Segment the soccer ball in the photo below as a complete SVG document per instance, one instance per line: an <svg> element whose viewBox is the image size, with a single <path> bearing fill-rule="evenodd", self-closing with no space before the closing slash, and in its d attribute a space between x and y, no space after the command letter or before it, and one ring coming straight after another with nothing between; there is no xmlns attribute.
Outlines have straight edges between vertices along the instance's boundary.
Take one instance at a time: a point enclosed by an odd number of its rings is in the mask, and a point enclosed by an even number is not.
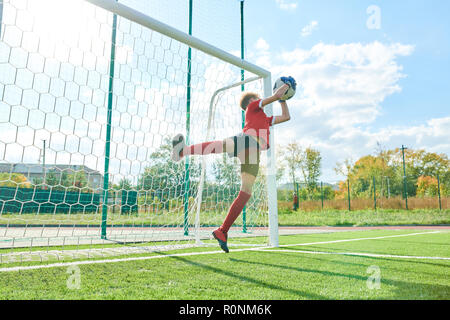
<svg viewBox="0 0 450 320"><path fill-rule="evenodd" d="M296 91L296 89L291 86L290 87L280 100L284 100L285 101L290 99L295 95ZM282 81L281 78L278 78L275 83L273 89L274 94L279 88L285 84L286 83Z"/></svg>

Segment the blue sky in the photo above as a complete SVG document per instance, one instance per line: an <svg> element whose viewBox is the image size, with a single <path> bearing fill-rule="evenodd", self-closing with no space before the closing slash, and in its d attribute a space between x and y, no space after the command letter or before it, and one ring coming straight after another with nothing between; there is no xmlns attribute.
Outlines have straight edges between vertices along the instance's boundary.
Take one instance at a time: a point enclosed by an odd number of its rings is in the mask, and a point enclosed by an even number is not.
<svg viewBox="0 0 450 320"><path fill-rule="evenodd" d="M332 172L333 163L349 158L355 160L362 155L374 152L377 140L388 150L406 144L413 148L424 148L433 152L450 154L450 40L449 1L414 1L310 0L246 0L246 55L251 61L262 63L276 75L294 73L298 83L305 84L305 95L291 101L292 122L278 129L283 138L287 136L305 146L311 146L321 150L324 158L323 179L330 180L339 178ZM379 27L375 29L367 27L367 21L372 17L373 11L367 11L370 6L376 6L380 12ZM320 72L332 67L337 72L325 74L319 81L309 81L314 75L304 71L306 65L313 66L312 70ZM342 125L329 129L334 117L330 114L350 111L335 121ZM332 83L327 91L318 90L318 84ZM362 71L368 64L366 58L374 68L372 73ZM335 82L346 72L346 81ZM358 87L358 79L362 79L365 87ZM326 91L333 99L323 100ZM341 92L352 99L343 101ZM306 121L309 129L302 128L302 121ZM346 83L351 84L340 92ZM351 118L364 110L359 117ZM282 55L290 58L284 62ZM355 79L356 84L352 83L349 79ZM307 59L299 58L307 54ZM327 58L321 59L324 54Z"/></svg>
<svg viewBox="0 0 450 320"><path fill-rule="evenodd" d="M273 49L290 50L297 48L310 48L319 42L340 44L356 42L367 43L378 41L385 43L397 42L415 45L414 54L398 59L408 77L401 80L402 94L389 96L383 104L389 112L380 117L378 125L410 123L418 123L430 117L442 117L450 115L450 73L450 46L448 35L450 31L450 23L449 19L450 1L363 1L359 0L343 1L328 0L314 1L309 0L297 1L284 1L288 3L297 4L296 9L282 10L275 1L264 1L246 0L246 28L247 48L261 37L265 39ZM381 8L381 30L371 30L366 27L366 22L369 16L365 11L369 6L375 4ZM300 30L312 21L318 21L318 26L308 38L299 36Z"/></svg>

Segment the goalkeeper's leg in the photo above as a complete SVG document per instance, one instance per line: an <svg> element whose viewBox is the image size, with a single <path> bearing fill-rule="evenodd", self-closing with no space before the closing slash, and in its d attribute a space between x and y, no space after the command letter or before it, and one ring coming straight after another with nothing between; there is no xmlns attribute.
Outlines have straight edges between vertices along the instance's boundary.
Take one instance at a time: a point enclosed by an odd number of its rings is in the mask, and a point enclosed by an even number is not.
<svg viewBox="0 0 450 320"><path fill-rule="evenodd" d="M238 217L249 200L251 196L253 186L259 171L259 158L260 154L258 146L249 146L243 150L237 155L241 162L241 190L231 206L223 223L217 230L213 231L214 238L218 241L221 248L228 253L229 251L227 244L228 232L230 228Z"/></svg>
<svg viewBox="0 0 450 320"><path fill-rule="evenodd" d="M218 241L220 246L225 252L229 252L227 244L228 235L228 231L242 211L245 206L251 197L252 189L256 177L246 172L242 172L241 175L242 184L241 189L238 195L232 204L224 221L220 227L216 230L213 233L214 238Z"/></svg>
<svg viewBox="0 0 450 320"><path fill-rule="evenodd" d="M186 146L184 136L179 134L173 138L172 143L173 147L172 160L177 161L181 160L184 156L189 155L202 155L215 154L220 153L229 152L234 149L234 142L232 139L228 139L216 141L212 141Z"/></svg>

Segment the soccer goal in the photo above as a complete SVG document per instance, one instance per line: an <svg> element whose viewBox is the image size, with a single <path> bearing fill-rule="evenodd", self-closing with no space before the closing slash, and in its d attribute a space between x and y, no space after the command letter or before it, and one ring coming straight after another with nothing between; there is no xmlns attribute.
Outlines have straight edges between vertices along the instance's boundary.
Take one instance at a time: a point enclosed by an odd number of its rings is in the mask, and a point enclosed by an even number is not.
<svg viewBox="0 0 450 320"><path fill-rule="evenodd" d="M211 139L223 139L234 135L242 130L242 114L238 104L242 88L267 96L271 94L271 76L269 72L216 47L113 0L0 0L0 263L19 263L25 261L45 261L123 255L191 246L218 246L210 232L221 224L240 187L239 162L225 155L187 158L178 164L171 161L171 138L179 133L185 134L188 143L196 143ZM275 154L273 147L262 155L262 166L250 201L229 233L230 246L278 245ZM241 70L245 70L245 80L241 80Z"/></svg>

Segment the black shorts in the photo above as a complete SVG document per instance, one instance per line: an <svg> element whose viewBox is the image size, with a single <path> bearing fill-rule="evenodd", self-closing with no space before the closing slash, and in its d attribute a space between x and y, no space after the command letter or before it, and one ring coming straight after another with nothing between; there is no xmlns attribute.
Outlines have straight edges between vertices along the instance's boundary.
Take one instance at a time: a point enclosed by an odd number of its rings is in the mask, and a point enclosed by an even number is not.
<svg viewBox="0 0 450 320"><path fill-rule="evenodd" d="M228 138L233 139L234 145L234 151L227 153L231 157L238 157L241 162L241 173L244 172L250 174L255 177L257 176L259 171L260 153L260 146L256 138L250 135L242 133L235 136Z"/></svg>

